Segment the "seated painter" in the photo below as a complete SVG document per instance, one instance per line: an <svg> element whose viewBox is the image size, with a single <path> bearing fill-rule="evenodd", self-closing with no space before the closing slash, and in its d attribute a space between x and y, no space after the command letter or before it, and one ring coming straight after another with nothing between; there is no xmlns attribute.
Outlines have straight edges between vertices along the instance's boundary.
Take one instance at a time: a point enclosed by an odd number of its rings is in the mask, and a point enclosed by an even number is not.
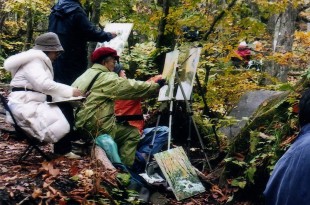
<svg viewBox="0 0 310 205"><path fill-rule="evenodd" d="M131 79L125 79L120 77L114 72L115 64L119 61L119 57L114 49L107 47L102 47L95 50L91 55L91 59L93 66L85 71L72 85L79 88L85 93L91 83L92 85L89 91L89 94L82 106L76 112L76 120L75 124L76 128L85 132L88 132L93 139L103 134L107 134L111 136L116 143L118 147L121 160L125 165L131 167L134 162L136 149L140 139L140 134L137 128L129 125L125 125L117 122L114 111L114 101L124 99L139 99L149 97L158 93L160 87L164 85L164 81L158 80L155 82L148 82L138 81Z"/></svg>
<svg viewBox="0 0 310 205"><path fill-rule="evenodd" d="M52 97L58 97L67 98L81 96L82 92L78 89L64 84L55 82L53 79L53 71L52 62L57 59L60 54L64 51L56 34L51 32L38 36L35 40L35 46L29 50L12 56L5 60L4 64L4 68L12 73L12 79L10 83L12 90L8 97L9 101L8 104L12 111L12 113L18 124L25 132L39 140L52 143L56 146L70 132L70 126L66 118L58 106L47 104L47 100ZM55 148L53 152L58 152ZM59 154L64 154L67 152L63 152ZM11 119L6 119L10 122ZM72 150L66 150L69 152Z"/></svg>
<svg viewBox="0 0 310 205"><path fill-rule="evenodd" d="M141 99L137 99L133 100L115 100L115 112L116 118L119 123L126 124L133 126L138 128L141 137L137 147L136 156L135 162L133 167L134 171L139 172L143 172L146 165L147 160L157 153L163 149L167 145L169 128L166 126L162 126L147 128L145 128L145 122L142 110ZM126 74L124 69L122 69L121 64L117 64L116 68L113 70L121 77L127 79ZM154 82L161 78L161 75L158 75L148 80L148 82Z"/></svg>

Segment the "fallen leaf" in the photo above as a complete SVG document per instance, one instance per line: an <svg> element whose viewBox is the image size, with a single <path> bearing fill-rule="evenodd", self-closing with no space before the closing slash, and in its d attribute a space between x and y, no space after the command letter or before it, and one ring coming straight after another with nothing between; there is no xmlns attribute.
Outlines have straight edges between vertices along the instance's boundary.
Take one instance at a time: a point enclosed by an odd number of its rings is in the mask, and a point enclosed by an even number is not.
<svg viewBox="0 0 310 205"><path fill-rule="evenodd" d="M42 194L42 190L39 188L35 188L33 193L32 194L32 198L36 199L37 198L41 196Z"/></svg>
<svg viewBox="0 0 310 205"><path fill-rule="evenodd" d="M1 171L2 173L6 173L8 170L7 168L3 167L2 166Z"/></svg>
<svg viewBox="0 0 310 205"><path fill-rule="evenodd" d="M25 190L25 187L18 185L16 188L16 190L18 190L22 192L26 191Z"/></svg>
<svg viewBox="0 0 310 205"><path fill-rule="evenodd" d="M243 154L239 153L234 153L234 158L238 160L239 161L244 161L245 157Z"/></svg>
<svg viewBox="0 0 310 205"><path fill-rule="evenodd" d="M64 200L63 198L59 200L59 205L66 205L67 204L65 198Z"/></svg>
<svg viewBox="0 0 310 205"><path fill-rule="evenodd" d="M78 174L79 172L79 168L76 166L71 166L69 171L70 175L70 176L74 176Z"/></svg>
<svg viewBox="0 0 310 205"><path fill-rule="evenodd" d="M18 177L16 176L12 177L8 177L4 178L5 181L9 181L14 180Z"/></svg>
<svg viewBox="0 0 310 205"><path fill-rule="evenodd" d="M50 168L49 171L50 174L55 177L59 175L60 171L59 169Z"/></svg>
<svg viewBox="0 0 310 205"><path fill-rule="evenodd" d="M57 190L50 186L48 186L48 188L52 193L53 194L55 195L57 192Z"/></svg>
<svg viewBox="0 0 310 205"><path fill-rule="evenodd" d="M85 171L85 175L86 177L90 177L94 174L93 170L88 170L90 169L86 170Z"/></svg>

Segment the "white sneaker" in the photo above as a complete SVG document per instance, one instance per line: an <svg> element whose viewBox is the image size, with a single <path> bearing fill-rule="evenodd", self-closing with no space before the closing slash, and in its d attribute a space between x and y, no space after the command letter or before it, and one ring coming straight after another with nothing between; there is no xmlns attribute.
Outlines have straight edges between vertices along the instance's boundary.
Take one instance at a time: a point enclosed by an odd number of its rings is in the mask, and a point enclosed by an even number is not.
<svg viewBox="0 0 310 205"><path fill-rule="evenodd" d="M70 159L79 159L82 157L78 155L73 153L74 152L70 152L64 155L64 156Z"/></svg>

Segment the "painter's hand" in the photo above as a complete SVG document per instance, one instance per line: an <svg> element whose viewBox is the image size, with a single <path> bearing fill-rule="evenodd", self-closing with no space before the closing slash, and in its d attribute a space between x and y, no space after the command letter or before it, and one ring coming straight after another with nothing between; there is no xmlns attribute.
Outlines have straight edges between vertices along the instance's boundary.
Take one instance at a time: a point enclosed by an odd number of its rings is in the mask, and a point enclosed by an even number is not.
<svg viewBox="0 0 310 205"><path fill-rule="evenodd" d="M166 80L164 79L160 79L155 82L158 84L159 84L160 88L164 86L166 84Z"/></svg>
<svg viewBox="0 0 310 205"><path fill-rule="evenodd" d="M118 35L117 34L116 32L110 32L110 33L113 39L114 38Z"/></svg>
<svg viewBox="0 0 310 205"><path fill-rule="evenodd" d="M73 97L83 96L83 92L80 90L76 88L74 88L73 91Z"/></svg>

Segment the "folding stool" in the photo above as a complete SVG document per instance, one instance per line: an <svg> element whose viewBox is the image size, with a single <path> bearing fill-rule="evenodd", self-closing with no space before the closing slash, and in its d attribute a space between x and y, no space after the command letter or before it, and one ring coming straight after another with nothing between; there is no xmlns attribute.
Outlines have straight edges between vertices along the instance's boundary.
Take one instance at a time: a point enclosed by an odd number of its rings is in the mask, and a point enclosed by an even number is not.
<svg viewBox="0 0 310 205"><path fill-rule="evenodd" d="M20 139L26 140L28 144L27 148L26 148L20 156L18 160L19 163L26 159L33 150L36 150L45 160L49 161L52 159L46 155L39 147L42 143L38 140L32 136L29 136L18 124L12 113L12 112L7 103L7 101L5 97L1 94L0 95L0 100L4 108L11 117L13 121L14 124L13 125L15 129L16 135L17 138Z"/></svg>

